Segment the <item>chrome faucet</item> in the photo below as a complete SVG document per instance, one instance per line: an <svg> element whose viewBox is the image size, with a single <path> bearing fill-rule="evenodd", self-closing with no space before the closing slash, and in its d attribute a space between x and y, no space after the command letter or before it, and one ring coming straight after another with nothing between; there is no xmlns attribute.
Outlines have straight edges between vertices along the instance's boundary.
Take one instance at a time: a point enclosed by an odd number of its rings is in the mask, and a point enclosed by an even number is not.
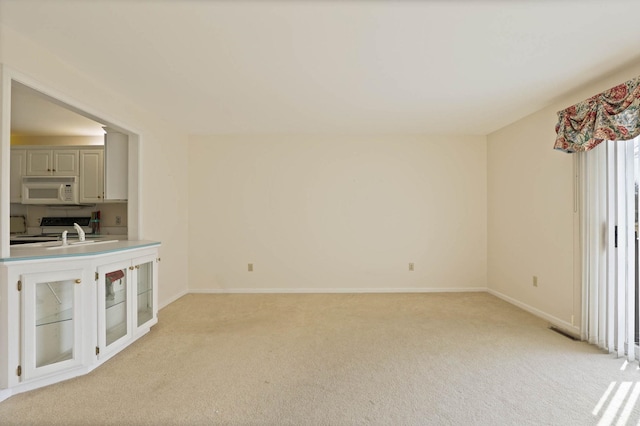
<svg viewBox="0 0 640 426"><path fill-rule="evenodd" d="M85 233L82 228L81 226L76 223L73 224L73 225L76 230L78 234L79 241L85 241Z"/></svg>
<svg viewBox="0 0 640 426"><path fill-rule="evenodd" d="M68 230L67 232L66 230L62 232L62 245L65 246L67 245L67 236Z"/></svg>

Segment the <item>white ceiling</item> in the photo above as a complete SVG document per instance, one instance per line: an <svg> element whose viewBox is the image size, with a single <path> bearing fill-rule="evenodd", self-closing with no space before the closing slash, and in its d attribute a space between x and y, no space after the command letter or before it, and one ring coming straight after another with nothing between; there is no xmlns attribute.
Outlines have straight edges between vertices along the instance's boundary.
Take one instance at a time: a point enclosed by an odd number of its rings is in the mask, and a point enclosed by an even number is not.
<svg viewBox="0 0 640 426"><path fill-rule="evenodd" d="M96 80L125 94L136 103L191 134L234 133L442 133L487 134L552 103L558 97L638 58L640 0L510 0L494 1L454 0L449 1L317 0L288 1L122 0L0 0L0 22L38 43Z"/></svg>
<svg viewBox="0 0 640 426"><path fill-rule="evenodd" d="M70 110L66 107L38 92L17 82L13 82L11 97L11 135L29 135L66 136L70 135L89 136L104 136L103 124L97 122Z"/></svg>

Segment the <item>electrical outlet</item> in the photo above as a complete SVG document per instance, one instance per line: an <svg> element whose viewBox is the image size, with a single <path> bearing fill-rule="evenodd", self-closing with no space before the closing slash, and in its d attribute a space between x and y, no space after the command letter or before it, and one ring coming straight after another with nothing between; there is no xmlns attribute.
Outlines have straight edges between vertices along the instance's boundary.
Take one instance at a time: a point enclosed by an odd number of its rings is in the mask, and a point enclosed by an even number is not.
<svg viewBox="0 0 640 426"><path fill-rule="evenodd" d="M38 227L41 223L41 219L43 218L39 217L37 218L36 219Z"/></svg>
<svg viewBox="0 0 640 426"><path fill-rule="evenodd" d="M115 224L117 225L121 225L121 216L115 216Z"/></svg>
<svg viewBox="0 0 640 426"><path fill-rule="evenodd" d="M537 276L533 276L533 285L534 287L538 287L538 278Z"/></svg>
<svg viewBox="0 0 640 426"><path fill-rule="evenodd" d="M254 268L254 267L253 263L248 263L248 272L253 272Z"/></svg>
<svg viewBox="0 0 640 426"><path fill-rule="evenodd" d="M409 263L409 271L414 271L414 263Z"/></svg>

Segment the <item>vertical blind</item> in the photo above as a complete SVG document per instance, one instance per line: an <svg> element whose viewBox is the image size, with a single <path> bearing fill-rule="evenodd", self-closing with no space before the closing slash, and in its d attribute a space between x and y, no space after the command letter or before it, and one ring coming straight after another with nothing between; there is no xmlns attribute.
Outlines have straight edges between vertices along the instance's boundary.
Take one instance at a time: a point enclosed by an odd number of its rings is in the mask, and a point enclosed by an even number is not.
<svg viewBox="0 0 640 426"><path fill-rule="evenodd" d="M628 141L605 141L587 152L579 153L579 166L582 177L580 190L582 195L581 233L583 256L583 337L590 342L620 356L626 356L630 361L637 358L636 341L637 318L635 313L637 301L636 287L637 249L636 229L638 205L636 194L638 167L638 138Z"/></svg>

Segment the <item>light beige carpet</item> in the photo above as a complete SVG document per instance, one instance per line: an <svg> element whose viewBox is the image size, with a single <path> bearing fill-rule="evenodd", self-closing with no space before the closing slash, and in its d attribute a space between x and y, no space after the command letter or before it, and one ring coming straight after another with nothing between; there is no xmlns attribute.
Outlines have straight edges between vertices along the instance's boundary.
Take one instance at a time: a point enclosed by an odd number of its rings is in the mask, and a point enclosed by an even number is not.
<svg viewBox="0 0 640 426"><path fill-rule="evenodd" d="M0 404L0 424L49 424L72 425L125 424L320 425L587 425L615 421L628 415L628 424L638 424L640 412L624 390L640 381L637 363L622 370L623 362L583 342L576 342L547 329L548 323L486 293L453 293L449 294L187 295L160 312L160 322L150 333L89 375L12 397ZM596 412L597 404L609 386L613 390Z"/></svg>

